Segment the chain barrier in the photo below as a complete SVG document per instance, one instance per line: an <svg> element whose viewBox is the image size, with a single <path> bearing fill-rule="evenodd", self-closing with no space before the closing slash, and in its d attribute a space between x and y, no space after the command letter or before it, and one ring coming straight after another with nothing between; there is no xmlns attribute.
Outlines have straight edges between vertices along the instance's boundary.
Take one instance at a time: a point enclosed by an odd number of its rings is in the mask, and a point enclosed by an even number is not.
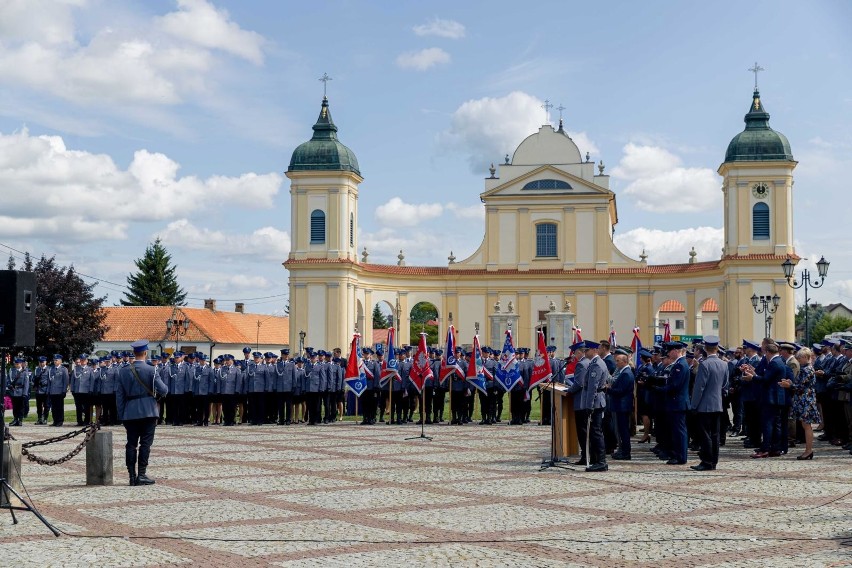
<svg viewBox="0 0 852 568"><path fill-rule="evenodd" d="M72 431L63 435L48 439L29 442L22 444L22 454L30 461L40 465L51 466L59 465L68 461L78 455L100 428L100 424L91 424L81 429ZM47 445L73 438L85 432L85 437L79 444L66 455L56 459L49 459L40 457L30 452L29 448Z"/></svg>

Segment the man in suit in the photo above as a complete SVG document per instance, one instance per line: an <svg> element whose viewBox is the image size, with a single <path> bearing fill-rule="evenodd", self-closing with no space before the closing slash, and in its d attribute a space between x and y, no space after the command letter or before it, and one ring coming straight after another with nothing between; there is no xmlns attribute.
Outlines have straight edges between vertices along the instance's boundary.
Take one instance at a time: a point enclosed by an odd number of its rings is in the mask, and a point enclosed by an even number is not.
<svg viewBox="0 0 852 568"><path fill-rule="evenodd" d="M616 370L608 389L612 406L610 410L615 415L618 444L618 451L613 454L613 460L631 460L631 441L630 428L634 410L634 395L635 379L633 371L629 365L629 358L627 354L617 353L615 357Z"/></svg>
<svg viewBox="0 0 852 568"><path fill-rule="evenodd" d="M784 406L786 394L781 382L786 379L792 380L792 372L779 355L779 346L773 342L765 342L765 348L767 363L762 369L750 366L743 369L743 378L757 386L761 414L762 444L751 457L758 458L775 457L781 455L781 410Z"/></svg>
<svg viewBox="0 0 852 568"><path fill-rule="evenodd" d="M157 397L165 397L168 391L167 387L159 377L155 377L153 367L146 362L148 343L145 339L131 344L136 359L133 363L121 369L116 387L116 398L119 417L123 422L127 435L127 441L125 449L126 464L129 474L131 486L151 485L156 482L146 475L151 447L153 442L159 413Z"/></svg>
<svg viewBox="0 0 852 568"><path fill-rule="evenodd" d="M672 465L684 465L687 461L688 441L686 423L686 413L689 406L689 389L690 369L685 356L686 344L678 341L673 341L663 345L673 363L665 386L659 387L664 395L663 406L663 411L666 415L666 421L670 434L670 449L671 457L665 464Z"/></svg>
<svg viewBox="0 0 852 568"><path fill-rule="evenodd" d="M570 349L572 354L577 360L574 370L573 377L565 377L565 384L568 391L573 394L573 405L575 413L575 423L581 455L580 459L573 465L588 465L588 457L586 453L587 424L589 411L585 408L582 396L582 391L585 385L585 379L589 361L585 356L585 343L581 341L571 346Z"/></svg>
<svg viewBox="0 0 852 568"><path fill-rule="evenodd" d="M690 468L696 471L716 470L718 462L720 438L720 415L723 411L722 396L723 391L728 387L729 373L729 365L718 356L719 340L717 336L708 335L704 339L704 343L707 357L699 363L689 408L696 413L697 438L699 445L699 455L701 462Z"/></svg>
<svg viewBox="0 0 852 568"><path fill-rule="evenodd" d="M48 384L48 391L50 402L53 421L51 426L60 427L64 425L64 401L70 384L68 371L62 364L62 356L56 353L53 358L53 366L47 368Z"/></svg>
<svg viewBox="0 0 852 568"><path fill-rule="evenodd" d="M589 453L588 457L590 465L586 468L586 472L600 472L609 470L606 460L605 441L602 426L603 414L606 406L605 387L610 382L611 376L605 363L598 353L599 345L595 343L586 341L586 357L589 361L584 384L581 394L584 406L588 408L591 415L591 420L588 424Z"/></svg>

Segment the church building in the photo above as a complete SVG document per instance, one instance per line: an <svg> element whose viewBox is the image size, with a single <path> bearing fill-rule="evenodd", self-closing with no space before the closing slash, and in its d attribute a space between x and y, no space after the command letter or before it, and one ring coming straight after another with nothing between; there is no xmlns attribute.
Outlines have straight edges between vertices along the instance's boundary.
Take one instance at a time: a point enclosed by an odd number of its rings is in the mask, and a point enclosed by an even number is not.
<svg viewBox="0 0 852 568"><path fill-rule="evenodd" d="M446 266L407 266L403 259L395 265L372 264L358 252L358 190L363 178L354 152L339 141L325 96L310 140L295 148L286 174L291 182L291 251L284 265L290 274L290 346L299 346L299 331L305 332L305 345L346 348L356 328L366 338L372 337L371 311L381 301L399 315L397 343L409 343L409 312L419 302L430 302L438 311L438 337L442 339L451 320L459 333L459 343L470 343L477 325L484 344L499 347L506 328L511 324L516 346L534 346L536 330L541 328L562 355L570 343L572 326L580 327L584 338L597 340L608 336L612 326L621 343L628 343L636 326L645 345L662 332L667 306L680 306L683 336L708 333L707 306L712 306L713 328L725 345L764 336L764 315L753 312L751 296L780 296L772 327L772 336L794 339L794 293L786 284L781 265L788 257L798 260L793 247L792 200L794 160L786 137L772 128L756 88L745 116L745 129L731 140L719 171L723 196L724 246L716 260L659 265L628 257L613 244L613 232L618 220L617 196L603 167L585 158L564 129L546 124L526 138L498 169L493 167L479 196L485 209L485 228L481 246L466 259L450 259Z"/></svg>

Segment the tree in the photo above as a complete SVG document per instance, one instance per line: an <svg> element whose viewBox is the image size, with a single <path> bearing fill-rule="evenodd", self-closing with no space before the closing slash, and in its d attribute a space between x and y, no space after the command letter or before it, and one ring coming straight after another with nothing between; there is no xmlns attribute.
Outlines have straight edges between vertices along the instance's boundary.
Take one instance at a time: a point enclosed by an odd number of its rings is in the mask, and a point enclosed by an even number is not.
<svg viewBox="0 0 852 568"><path fill-rule="evenodd" d="M36 279L35 347L22 349L24 353L30 356L60 354L67 358L94 349L94 343L101 340L108 328L104 323L106 315L102 309L105 297L96 298L93 292L96 284L87 284L78 276L73 267L58 267L53 257L47 258L43 255L34 268ZM31 261L28 256L25 260L25 266Z"/></svg>
<svg viewBox="0 0 852 568"><path fill-rule="evenodd" d="M834 332L845 331L852 326L852 319L840 316L823 315L813 328L811 339L815 341L820 340Z"/></svg>
<svg viewBox="0 0 852 568"><path fill-rule="evenodd" d="M15 270L16 266L16 261L12 253L10 251L9 257L7 261L7 270Z"/></svg>
<svg viewBox="0 0 852 568"><path fill-rule="evenodd" d="M372 316L372 327L375 329L386 329L390 327L389 322L389 318L383 314L378 304L376 304L373 309Z"/></svg>
<svg viewBox="0 0 852 568"><path fill-rule="evenodd" d="M808 323L809 333L805 333L804 327L805 323L805 305L803 304L798 306L795 318L795 323L797 331L798 332L800 325L802 329L801 337L807 337L816 338L814 331L814 327L825 314L825 307L818 303L811 303L808 309Z"/></svg>
<svg viewBox="0 0 852 568"><path fill-rule="evenodd" d="M131 274L127 276L128 290L120 303L125 306L146 306L185 305L186 293L178 284L175 274L177 268L171 264L171 257L158 237L153 243L148 245L143 257L134 261L138 270L136 274Z"/></svg>
<svg viewBox="0 0 852 568"><path fill-rule="evenodd" d="M427 333L427 345L435 345L438 341L438 326L434 324L427 323L437 319L438 315L437 308L429 302L420 302L411 309L410 318L410 333L411 341L413 345L419 342L419 335L421 331Z"/></svg>

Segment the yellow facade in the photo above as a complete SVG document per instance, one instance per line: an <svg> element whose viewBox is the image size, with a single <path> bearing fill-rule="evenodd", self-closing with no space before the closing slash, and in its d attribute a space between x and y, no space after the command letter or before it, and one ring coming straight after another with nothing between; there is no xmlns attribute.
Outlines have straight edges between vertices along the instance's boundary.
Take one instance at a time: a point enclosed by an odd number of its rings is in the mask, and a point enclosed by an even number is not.
<svg viewBox="0 0 852 568"><path fill-rule="evenodd" d="M623 254L612 242L613 229L618 220L616 196L609 188L609 178L591 162L583 160L575 144L563 130L546 125L521 143L510 160L499 168L499 175L487 179L480 197L485 209L485 234L479 248L467 258L444 266L405 266L365 263L357 255L357 201L360 176L348 171L290 171L293 248L285 265L290 273L291 345L298 345L298 332L304 329L307 344L320 348L346 347L356 327L368 339L372 333L370 314L377 302L400 308L399 343L410 343L408 313L418 302L430 302L439 312L439 338L444 336L450 315L465 344L478 323L485 343L497 347L502 341L488 326L497 305L501 314L517 314L516 345L532 346L543 313L569 304L585 339L600 339L608 336L611 322L622 342L628 342L636 325L647 345L659 331L658 312L665 300L676 300L686 307L686 334L696 334L701 307L708 298L719 304L719 334L724 344L733 344L745 338L760 338L764 333L764 318L753 311L750 296L778 294L782 299L773 323L773 335L785 339L794 338L794 294L784 281L780 263L793 254L792 197L794 161L724 162L721 168L725 233L724 254L715 261L653 266ZM315 207L324 207L329 228L324 244L310 244L310 214ZM753 209L758 201L769 206L769 238L754 240ZM555 245L539 249L537 231L543 231L542 243ZM349 224L353 218L355 231L350 241Z"/></svg>

